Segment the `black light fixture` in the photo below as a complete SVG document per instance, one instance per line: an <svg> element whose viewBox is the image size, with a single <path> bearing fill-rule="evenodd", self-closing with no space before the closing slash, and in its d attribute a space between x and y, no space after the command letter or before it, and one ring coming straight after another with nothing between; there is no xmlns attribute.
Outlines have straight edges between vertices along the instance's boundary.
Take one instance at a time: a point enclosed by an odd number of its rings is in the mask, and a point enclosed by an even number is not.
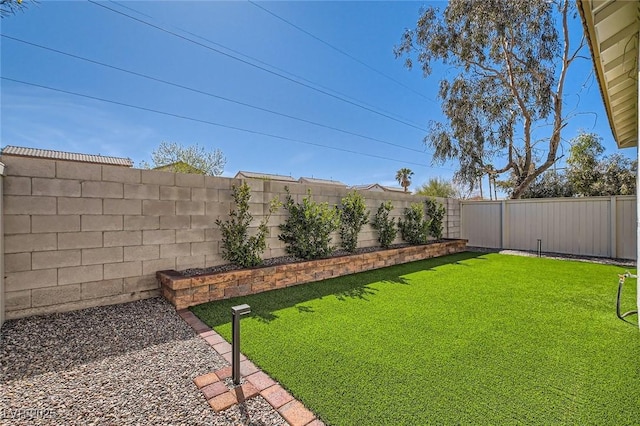
<svg viewBox="0 0 640 426"><path fill-rule="evenodd" d="M238 305L231 308L232 314L232 380L235 385L240 385L240 318L241 316L251 312L249 304L241 304L243 305Z"/></svg>

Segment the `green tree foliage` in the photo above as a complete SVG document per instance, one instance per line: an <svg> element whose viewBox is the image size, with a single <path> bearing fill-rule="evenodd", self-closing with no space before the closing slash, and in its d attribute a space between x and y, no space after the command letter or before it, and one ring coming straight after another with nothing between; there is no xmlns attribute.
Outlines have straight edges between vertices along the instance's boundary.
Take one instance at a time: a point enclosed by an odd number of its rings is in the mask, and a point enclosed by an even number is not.
<svg viewBox="0 0 640 426"><path fill-rule="evenodd" d="M567 177L574 193L582 195L592 195L594 191L593 187L601 176L597 173L598 165L598 160L605 151L600 139L597 135L590 133L582 133L572 140L569 157L567 160Z"/></svg>
<svg viewBox="0 0 640 426"><path fill-rule="evenodd" d="M426 214L429 219L428 224L429 234L436 239L441 239L443 234L443 221L446 211L444 207L441 203L436 200L428 197L425 201L426 209Z"/></svg>
<svg viewBox="0 0 640 426"><path fill-rule="evenodd" d="M397 171L395 178L398 183L404 188L404 192L408 192L408 188L411 184L411 179L414 174L414 172L408 168L402 168Z"/></svg>
<svg viewBox="0 0 640 426"><path fill-rule="evenodd" d="M637 164L636 160L632 161L626 157L619 153L614 153L600 161L599 166L599 170L601 178L595 185L595 192L599 195L632 195L636 194L636 186Z"/></svg>
<svg viewBox="0 0 640 426"><path fill-rule="evenodd" d="M403 240L415 245L428 243L430 221L425 218L424 209L422 203L412 203L409 208L405 208L403 220L399 220L398 224Z"/></svg>
<svg viewBox="0 0 640 426"><path fill-rule="evenodd" d="M571 197L574 195L572 187L566 178L566 175L555 170L551 169L539 176L522 194L521 198L546 198ZM506 189L511 189L512 185L508 185Z"/></svg>
<svg viewBox="0 0 640 426"><path fill-rule="evenodd" d="M368 212L362 195L355 191L351 191L346 197L342 198L339 208L340 218L340 230L341 244L344 249L349 252L355 252L358 240L358 236L363 226L368 223L369 211Z"/></svg>
<svg viewBox="0 0 640 426"><path fill-rule="evenodd" d="M605 151L600 137L592 133L581 133L571 141L566 171L562 173L552 170L547 171L536 179L522 194L522 198L574 197L584 196L634 195L636 190L637 161L632 161L620 153L604 156ZM507 188L511 186L507 184Z"/></svg>
<svg viewBox="0 0 640 426"><path fill-rule="evenodd" d="M429 180L416 190L416 194L419 195L431 197L450 198L457 197L458 193L457 189L455 187L451 182L439 177L434 178L430 178Z"/></svg>
<svg viewBox="0 0 640 426"><path fill-rule="evenodd" d="M392 244L396 237L397 233L395 218L390 218L389 215L393 208L393 204L389 201L381 203L374 217L371 225L378 233L378 240L383 248L387 248Z"/></svg>
<svg viewBox="0 0 640 426"><path fill-rule="evenodd" d="M268 214L263 218L258 227L255 235L249 236L249 227L254 217L249 212L249 202L251 197L250 188L245 182L239 187L233 186L232 193L236 209L230 211L229 219L225 221L218 219L214 222L220 227L222 234L222 257L234 264L243 267L252 267L262 264L262 254L266 248L266 236L268 232L267 224L272 213L279 208L280 204L277 198L271 201Z"/></svg>
<svg viewBox="0 0 640 426"><path fill-rule="evenodd" d="M637 163L632 161L618 153L603 157L604 149L602 145L602 138L592 133L580 133L572 142L567 161L567 169L566 176L574 195L582 196L630 195L635 194L636 182Z"/></svg>
<svg viewBox="0 0 640 426"><path fill-rule="evenodd" d="M286 187L287 195L284 205L289 214L285 223L279 226L281 233L278 238L286 244L286 251L290 254L303 259L314 259L330 256L334 249L331 245L331 233L337 230L340 224L338 209L332 208L326 203L317 203L311 200L310 190L301 203L296 203Z"/></svg>
<svg viewBox="0 0 640 426"><path fill-rule="evenodd" d="M222 152L218 149L208 150L204 147L197 144L187 146L174 142L163 142L152 152L153 168L164 168L165 166L169 170L180 173L187 173L202 174L212 176L218 176L222 174L226 163L226 159ZM144 168L152 168L147 162L143 161L140 165Z"/></svg>
<svg viewBox="0 0 640 426"><path fill-rule="evenodd" d="M584 45L584 38L575 47L569 43L569 22L574 2L567 0L534 1L526 0L495 0L485 1L449 0L442 14L437 7L428 7L421 13L415 29L406 30L399 45L393 49L397 57L405 57L407 66L411 68L416 56L425 76L431 74L434 64L441 63L460 72L456 75L441 80L439 93L446 122L432 122L425 142L435 150L434 162L443 162L454 159L460 163L455 177L471 185L477 184L477 178L487 172L489 164L501 163L493 169L498 174L513 173L511 198L518 198L533 181L556 162L562 129L568 120L563 113L564 86L569 68ZM541 135L539 127L550 128L546 136Z"/></svg>

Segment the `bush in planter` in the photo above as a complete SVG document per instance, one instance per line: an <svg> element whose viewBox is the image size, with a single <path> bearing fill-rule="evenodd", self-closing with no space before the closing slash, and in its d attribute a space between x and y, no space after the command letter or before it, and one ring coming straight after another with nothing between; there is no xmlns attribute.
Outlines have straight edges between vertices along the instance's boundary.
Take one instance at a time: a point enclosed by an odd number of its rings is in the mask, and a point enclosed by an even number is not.
<svg viewBox="0 0 640 426"><path fill-rule="evenodd" d="M287 253L303 259L313 259L330 256L333 251L330 234L338 229L340 223L338 211L325 203L317 203L311 200L311 195L310 191L300 204L295 202L286 186L287 197L283 206L290 213L285 223L278 226L282 232L278 237L281 241L285 241Z"/></svg>
<svg viewBox="0 0 640 426"><path fill-rule="evenodd" d="M362 228L368 221L369 212L367 210L362 196L358 193L354 191L343 198L339 207L340 217L340 234L342 247L347 251L352 253L356 250L358 239L358 235Z"/></svg>
<svg viewBox="0 0 640 426"><path fill-rule="evenodd" d="M383 248L387 248L392 244L396 237L397 233L395 218L389 218L389 215L394 206L389 200L380 204L379 208L373 218L371 226L378 231L378 240Z"/></svg>
<svg viewBox="0 0 640 426"><path fill-rule="evenodd" d="M443 232L443 219L446 213L446 211L443 205L435 199L428 198L425 200L426 208L426 213L429 218L429 234L436 239L441 239Z"/></svg>
<svg viewBox="0 0 640 426"><path fill-rule="evenodd" d="M398 225L403 239L409 243L415 245L427 243L429 234L430 221L425 219L422 203L414 203L404 210L404 220L399 220Z"/></svg>
<svg viewBox="0 0 640 426"><path fill-rule="evenodd" d="M267 223L272 213L279 208L280 204L277 199L273 199L270 204L270 208L268 213L259 224L256 235L249 236L249 227L253 218L249 211L249 202L251 197L250 188L245 182L240 186L236 188L235 184L232 188L232 195L237 210L231 210L229 214L230 218L224 222L219 219L215 221L216 225L220 227L222 234L222 257L234 264L243 267L252 267L262 264L262 254L266 248L266 236L268 232Z"/></svg>

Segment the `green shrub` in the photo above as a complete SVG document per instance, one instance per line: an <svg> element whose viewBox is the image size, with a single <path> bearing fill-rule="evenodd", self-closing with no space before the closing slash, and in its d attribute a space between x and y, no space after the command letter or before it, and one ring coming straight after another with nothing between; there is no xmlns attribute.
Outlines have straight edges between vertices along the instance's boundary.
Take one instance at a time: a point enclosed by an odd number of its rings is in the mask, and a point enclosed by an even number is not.
<svg viewBox="0 0 640 426"><path fill-rule="evenodd" d="M373 218L372 227L378 231L378 240L383 248L387 248L392 244L395 239L397 234L397 230L395 222L395 218L389 218L389 214L394 207L390 201L381 203L376 213Z"/></svg>
<svg viewBox="0 0 640 426"><path fill-rule="evenodd" d="M234 264L243 267L252 267L262 264L262 254L266 248L266 235L268 232L267 224L271 215L280 205L279 201L275 199L271 201L269 212L263 219L258 226L256 235L249 236L249 227L253 218L249 211L249 202L251 197L250 188L245 182L241 186L237 187L234 185L232 189L232 195L237 210L231 210L229 214L230 218L224 222L219 219L215 221L216 225L220 227L222 234L222 257Z"/></svg>
<svg viewBox="0 0 640 426"><path fill-rule="evenodd" d="M428 240L430 221L426 220L424 213L422 203L413 203L409 208L405 208L404 215L404 220L399 220L398 225L403 239L409 243L415 245L422 244L426 244Z"/></svg>
<svg viewBox="0 0 640 426"><path fill-rule="evenodd" d="M282 232L277 238L285 242L287 253L303 259L313 259L330 256L333 251L330 234L338 229L340 223L338 211L325 203L317 203L312 201L310 191L300 204L295 202L286 186L287 197L283 207L288 211L289 215L285 223L278 226Z"/></svg>
<svg viewBox="0 0 640 426"><path fill-rule="evenodd" d="M428 197L425 201L426 207L426 213L429 218L429 234L436 239L441 239L443 232L443 219L446 213L444 206L436 200Z"/></svg>
<svg viewBox="0 0 640 426"><path fill-rule="evenodd" d="M369 213L366 208L363 198L359 193L353 191L343 198L339 207L340 217L340 230L341 244L344 249L349 252L355 252L357 245L359 233L364 225L368 222Z"/></svg>

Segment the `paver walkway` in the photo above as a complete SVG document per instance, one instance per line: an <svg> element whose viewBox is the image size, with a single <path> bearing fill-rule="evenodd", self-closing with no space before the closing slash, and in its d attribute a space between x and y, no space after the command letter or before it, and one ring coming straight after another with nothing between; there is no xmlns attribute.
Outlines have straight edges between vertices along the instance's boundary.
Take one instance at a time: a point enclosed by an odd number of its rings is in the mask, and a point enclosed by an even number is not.
<svg viewBox="0 0 640 426"><path fill-rule="evenodd" d="M240 355L240 373L242 378L240 386L234 386L231 377L231 365L218 370L195 378L194 383L201 391L211 407L217 412L226 410L236 404L241 403L260 394L291 426L318 426L325 425L318 418L299 401L290 394L279 384L262 371L243 355ZM216 351L229 362L232 363L232 347L226 340L195 316L191 311L184 309L177 313Z"/></svg>

